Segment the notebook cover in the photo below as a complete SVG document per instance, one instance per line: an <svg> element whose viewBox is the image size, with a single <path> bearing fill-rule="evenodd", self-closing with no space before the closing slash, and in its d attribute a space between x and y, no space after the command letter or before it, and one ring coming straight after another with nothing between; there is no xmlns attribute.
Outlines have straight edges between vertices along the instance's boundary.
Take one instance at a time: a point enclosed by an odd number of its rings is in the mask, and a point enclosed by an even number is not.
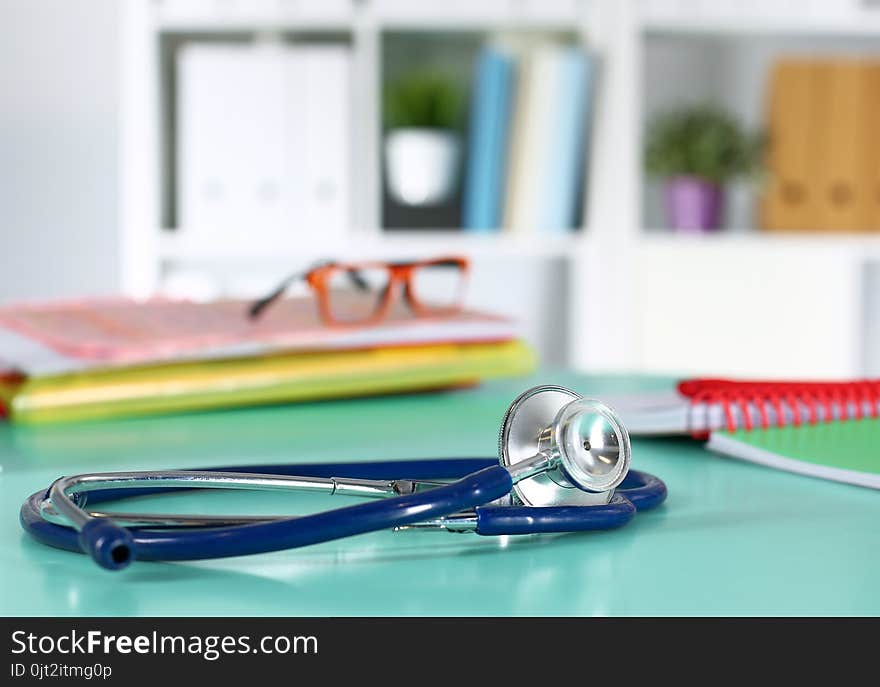
<svg viewBox="0 0 880 687"><path fill-rule="evenodd" d="M531 349L520 341L503 343L421 346L330 352L306 353L123 368L29 379L7 389L7 412L14 422L35 423L96 419L193 410L402 392L460 385L496 377L524 374L534 369L535 357Z"/></svg>
<svg viewBox="0 0 880 687"><path fill-rule="evenodd" d="M880 489L880 418L864 418L847 422L822 423L797 427L792 426L731 432L721 431L713 432L707 447L725 455L805 475Z"/></svg>

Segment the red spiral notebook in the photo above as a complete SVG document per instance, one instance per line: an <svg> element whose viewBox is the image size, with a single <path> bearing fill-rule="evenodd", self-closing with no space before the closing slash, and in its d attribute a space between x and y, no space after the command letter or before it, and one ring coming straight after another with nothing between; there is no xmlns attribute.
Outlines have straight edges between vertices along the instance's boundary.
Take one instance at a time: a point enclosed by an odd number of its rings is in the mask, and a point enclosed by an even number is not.
<svg viewBox="0 0 880 687"><path fill-rule="evenodd" d="M681 382L673 393L609 399L609 404L617 410L632 435L689 435L708 440L708 449L725 455L811 476L880 489L880 380L857 380L837 382L692 379Z"/></svg>

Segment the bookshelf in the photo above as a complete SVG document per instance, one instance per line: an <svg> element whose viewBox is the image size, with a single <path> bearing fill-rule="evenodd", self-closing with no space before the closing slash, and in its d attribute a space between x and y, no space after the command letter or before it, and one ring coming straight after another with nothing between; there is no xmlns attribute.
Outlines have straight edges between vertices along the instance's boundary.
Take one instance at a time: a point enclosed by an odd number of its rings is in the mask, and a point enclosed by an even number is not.
<svg viewBox="0 0 880 687"><path fill-rule="evenodd" d="M653 184L643 176L641 161L642 133L648 116L685 91L732 106L747 122L759 121L763 94L759 86L774 55L787 51L872 51L880 35L880 7L855 0L705 2L701 0L447 0L441 4L387 0L126 0L121 44L123 72L121 271L124 291L142 296L175 281L185 289L206 275L221 280L225 292L250 293L316 258L409 257L447 252L468 254L484 275L474 304L517 314L548 362L596 371L823 376L880 373L880 348L874 322L880 320L880 235L767 234L757 231L747 211L733 214L718 234L692 237L664 230ZM448 225L399 217L391 223L383 188L380 96L388 50L412 50L426 34L470 46L495 31L561 34L588 47L601 61L584 193L587 200L581 228L568 235L465 234ZM352 224L343 236L329 237L263 233L259 242L244 236L216 241L189 234L170 209L168 100L173 92L167 65L169 46L185 40L255 40L268 34L292 41L324 39L344 42L352 48L354 126ZM693 73L700 62L716 65L699 79ZM796 294L797 306L786 313L787 294ZM718 74L730 80L730 88L719 88ZM520 296L505 287L516 280Z"/></svg>

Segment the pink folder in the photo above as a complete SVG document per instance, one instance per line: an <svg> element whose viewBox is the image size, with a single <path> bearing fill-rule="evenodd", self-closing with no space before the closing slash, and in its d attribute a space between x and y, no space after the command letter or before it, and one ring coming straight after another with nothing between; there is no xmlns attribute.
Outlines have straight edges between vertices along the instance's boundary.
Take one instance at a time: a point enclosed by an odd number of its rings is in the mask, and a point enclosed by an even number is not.
<svg viewBox="0 0 880 687"><path fill-rule="evenodd" d="M16 305L0 307L0 330L6 330L68 358L100 364L127 364L209 356L254 355L285 350L314 350L347 349L454 342L482 342L510 340L517 335L510 319L472 311L462 311L451 316L434 318L415 317L402 305L378 325L329 327L319 318L313 298L289 298L277 302L255 321L247 316L248 300L222 300L206 303L164 299L142 301L115 298Z"/></svg>

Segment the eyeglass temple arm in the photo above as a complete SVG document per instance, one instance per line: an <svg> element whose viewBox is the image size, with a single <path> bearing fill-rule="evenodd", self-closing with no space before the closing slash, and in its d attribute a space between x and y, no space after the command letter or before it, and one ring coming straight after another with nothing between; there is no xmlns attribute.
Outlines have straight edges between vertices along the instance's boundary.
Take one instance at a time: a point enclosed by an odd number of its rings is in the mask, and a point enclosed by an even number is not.
<svg viewBox="0 0 880 687"><path fill-rule="evenodd" d="M265 309L283 295L290 285L305 278L313 270L319 267L335 264L333 261L322 261L315 264L307 270L292 274L287 277L271 292L267 295L251 304L248 310L248 315L250 319L255 319L259 317ZM349 269L346 273L351 282L361 291L365 291L369 289L369 285L360 272L361 271Z"/></svg>
<svg viewBox="0 0 880 687"><path fill-rule="evenodd" d="M305 278L309 271L293 273L280 282L280 284L267 295L253 302L248 309L248 315L250 319L255 319L259 317L265 309L283 295L289 286L295 282Z"/></svg>

